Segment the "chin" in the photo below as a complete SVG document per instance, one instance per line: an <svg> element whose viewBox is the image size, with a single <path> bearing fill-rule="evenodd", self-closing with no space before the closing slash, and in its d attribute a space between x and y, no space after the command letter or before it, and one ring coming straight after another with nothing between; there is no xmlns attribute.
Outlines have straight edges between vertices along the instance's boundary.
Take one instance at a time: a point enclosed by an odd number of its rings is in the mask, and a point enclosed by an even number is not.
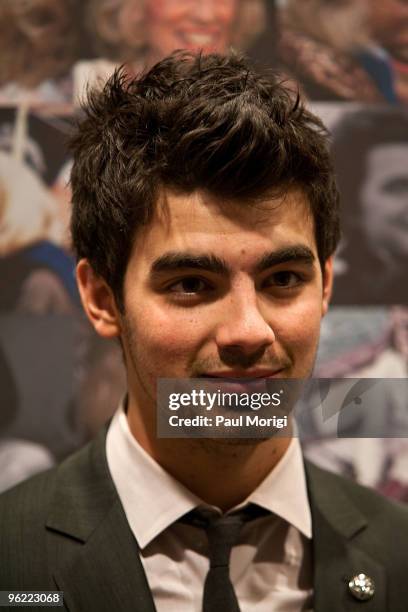
<svg viewBox="0 0 408 612"><path fill-rule="evenodd" d="M273 436L261 438L198 438L196 441L202 449L211 454L215 454L217 453L222 454L230 449L249 448L256 448L258 445L271 439Z"/></svg>

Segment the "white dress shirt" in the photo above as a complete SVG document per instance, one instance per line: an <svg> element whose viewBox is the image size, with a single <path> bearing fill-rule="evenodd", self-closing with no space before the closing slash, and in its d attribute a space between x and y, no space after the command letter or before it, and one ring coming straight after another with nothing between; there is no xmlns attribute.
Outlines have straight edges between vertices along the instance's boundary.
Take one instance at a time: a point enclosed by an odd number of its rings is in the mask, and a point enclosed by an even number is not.
<svg viewBox="0 0 408 612"><path fill-rule="evenodd" d="M106 445L108 466L130 526L140 548L141 559L154 600L157 612L201 612L204 581L209 568L207 537L204 530L177 522L180 517L199 505L210 507L164 470L139 444L130 432L123 405L115 415L109 428ZM244 502L229 511L231 512L252 502L270 511L271 515L250 521L243 526L238 540L231 553L230 575L242 612L296 612L312 609L312 573L311 550L312 524L303 463L299 440L293 438L284 456L264 480Z"/></svg>

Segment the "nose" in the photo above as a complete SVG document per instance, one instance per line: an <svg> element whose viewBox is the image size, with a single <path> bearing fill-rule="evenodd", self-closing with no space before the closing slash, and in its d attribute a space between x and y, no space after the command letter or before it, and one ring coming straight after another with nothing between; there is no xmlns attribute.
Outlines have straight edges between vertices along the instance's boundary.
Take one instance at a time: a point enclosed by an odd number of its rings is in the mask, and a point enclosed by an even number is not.
<svg viewBox="0 0 408 612"><path fill-rule="evenodd" d="M274 332L259 304L259 299L254 289L243 288L242 293L237 292L226 301L221 320L216 330L216 341L220 354L234 356L248 360L252 357L259 359L260 355L276 340Z"/></svg>
<svg viewBox="0 0 408 612"><path fill-rule="evenodd" d="M215 4L217 0L200 0L194 3L194 15L197 20L203 22L212 22L215 18L215 8L216 8Z"/></svg>

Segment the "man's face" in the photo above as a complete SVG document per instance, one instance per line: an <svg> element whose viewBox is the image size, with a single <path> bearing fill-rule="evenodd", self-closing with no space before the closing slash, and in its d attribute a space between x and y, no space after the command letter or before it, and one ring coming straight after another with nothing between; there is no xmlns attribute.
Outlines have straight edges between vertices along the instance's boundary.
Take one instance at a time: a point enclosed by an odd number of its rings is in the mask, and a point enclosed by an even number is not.
<svg viewBox="0 0 408 612"><path fill-rule="evenodd" d="M221 53L226 51L230 43L232 27L237 12L238 0L147 0L147 16L148 38L156 59L166 56L176 49L185 49L192 50L201 49L206 53L216 50Z"/></svg>
<svg viewBox="0 0 408 612"><path fill-rule="evenodd" d="M137 234L124 282L125 313L121 325L121 335L127 363L130 403L136 404L147 421L155 409L157 378L187 378L205 375L234 373L249 378L260 370L284 378L303 378L309 376L313 367L318 342L321 319L327 308L331 283L331 259L326 264L326 273L323 280L315 242L313 223L306 198L302 193L293 191L282 198L268 200L259 205L244 205L218 200L197 192L190 195L166 194L166 208L159 206L152 223Z"/></svg>
<svg viewBox="0 0 408 612"><path fill-rule="evenodd" d="M385 144L376 147L371 150L367 158L366 179L360 192L362 215L362 223L372 248L390 258L397 258L401 259L408 257L408 179L407 175L408 159L408 144Z"/></svg>
<svg viewBox="0 0 408 612"><path fill-rule="evenodd" d="M369 9L371 13L371 21L374 34L376 39L394 58L403 62L408 62L408 0L369 0Z"/></svg>

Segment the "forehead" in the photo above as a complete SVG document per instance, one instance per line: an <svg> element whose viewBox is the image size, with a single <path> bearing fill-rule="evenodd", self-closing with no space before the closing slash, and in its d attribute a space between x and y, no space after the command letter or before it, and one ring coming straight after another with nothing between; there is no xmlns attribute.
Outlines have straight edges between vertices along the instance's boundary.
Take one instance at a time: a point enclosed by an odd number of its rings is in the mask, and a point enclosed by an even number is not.
<svg viewBox="0 0 408 612"><path fill-rule="evenodd" d="M408 166L408 143L390 143L373 147L367 156L367 173L369 177L376 177L379 181L391 174L401 174L406 175Z"/></svg>
<svg viewBox="0 0 408 612"><path fill-rule="evenodd" d="M167 250L210 252L230 259L231 263L244 261L243 254L250 261L251 255L255 256L264 251L302 244L309 247L317 257L313 219L307 197L300 191L291 191L282 196L266 199L260 202L239 203L235 201L228 201L200 192L189 194L177 194L167 191L160 196L152 222L140 231L136 237L132 258L141 257L146 260L152 260Z"/></svg>

